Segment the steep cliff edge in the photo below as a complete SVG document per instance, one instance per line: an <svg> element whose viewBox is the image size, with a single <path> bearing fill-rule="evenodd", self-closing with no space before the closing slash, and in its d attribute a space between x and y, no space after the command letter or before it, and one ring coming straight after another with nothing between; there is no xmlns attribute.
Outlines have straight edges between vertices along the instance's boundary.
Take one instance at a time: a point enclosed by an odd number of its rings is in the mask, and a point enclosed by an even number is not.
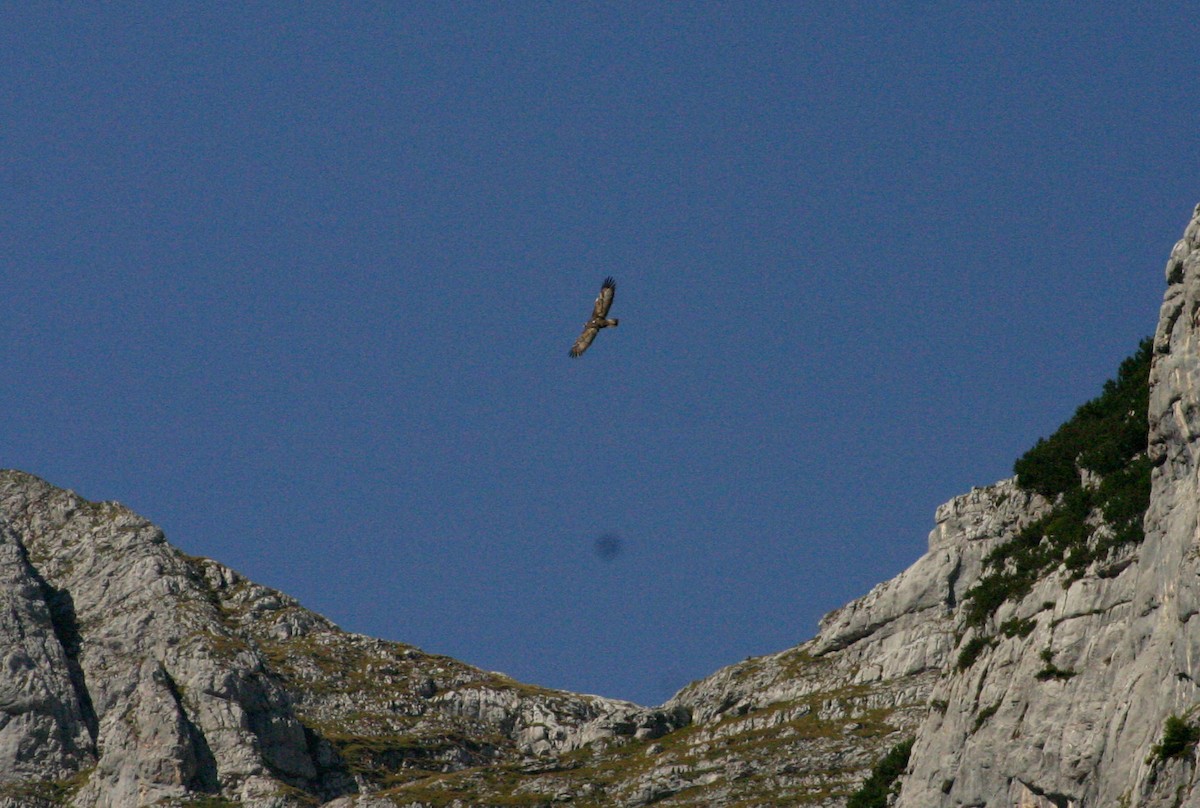
<svg viewBox="0 0 1200 808"><path fill-rule="evenodd" d="M1163 755L1160 745L1169 716L1193 716L1200 700L1195 680L1200 638L1194 624L1200 597L1198 582L1196 437L1200 364L1196 331L1200 297L1200 206L1167 263L1167 289L1153 345L1149 375L1148 446L1150 497L1144 520L1144 540L1116 550L1079 571L1064 563L1047 569L1023 596L1012 598L973 626L964 614L959 618L969 644L973 637L989 637L970 666L947 673L932 693L938 707L919 728L898 806L1017 805L1044 808L1072 806L1172 806L1200 804L1191 754ZM1015 619L1024 634L995 639L999 627Z"/></svg>
<svg viewBox="0 0 1200 808"><path fill-rule="evenodd" d="M93 503L22 472L0 471L0 807L173 805L200 808L314 806L687 806L868 805L921 806L1010 806L1024 808L1200 806L1194 755L1200 738L1200 631L1200 466L1200 206L1167 263L1167 288L1156 334L1076 416L1017 463L1018 477L973 490L938 508L926 553L904 572L823 619L817 636L795 648L734 664L686 687L659 709L535 687L409 646L347 633L282 593L255 584L215 561L187 556L170 545L158 528L117 503ZM883 758L908 762L867 800L858 789Z"/></svg>

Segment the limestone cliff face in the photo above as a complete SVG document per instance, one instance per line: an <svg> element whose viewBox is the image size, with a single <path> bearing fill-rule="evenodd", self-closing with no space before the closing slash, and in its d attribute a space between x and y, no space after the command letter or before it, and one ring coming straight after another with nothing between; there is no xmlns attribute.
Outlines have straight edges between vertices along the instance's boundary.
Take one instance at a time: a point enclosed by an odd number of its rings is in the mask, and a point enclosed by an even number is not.
<svg viewBox="0 0 1200 808"><path fill-rule="evenodd" d="M1197 488L1196 436L1200 427L1200 344L1196 332L1200 293L1200 207L1166 266L1168 286L1155 339L1150 381L1149 454L1154 464L1144 541L1128 558L1072 580L1060 570L1043 578L1028 595L999 609L993 623L1014 618L1034 623L1029 635L1009 637L983 652L967 671L946 674L932 695L943 708L932 712L917 732L910 770L900 795L899 806L1016 805L1044 808L1071 806L1175 806L1200 804L1192 756L1171 757L1153 754L1169 715L1193 715L1200 699L1195 679L1200 673L1200 634L1194 621L1200 606L1197 514L1200 492Z"/></svg>
<svg viewBox="0 0 1200 808"><path fill-rule="evenodd" d="M1167 264L1167 286L1149 370L1148 448L1136 455L1143 471L1153 463L1142 538L1095 547L1118 532L1102 507L1085 512L1088 541L1038 568L1037 574L980 609L981 591L1000 571L1027 563L1004 548L1052 543L1048 523L1065 501L1007 480L959 496L937 509L927 552L906 571L825 618L816 637L790 650L737 663L686 687L659 709L528 685L408 646L346 633L283 594L257 585L214 561L182 555L152 524L116 503L92 503L22 472L0 474L0 808L51 806L330 806L346 808L571 804L577 806L843 806L889 749L912 742L907 770L891 787L890 806L1011 806L1015 808L1200 807L1193 738L1162 745L1169 717L1181 728L1200 726L1200 346L1200 206ZM1103 490L1105 480L1082 467L1082 488Z"/></svg>

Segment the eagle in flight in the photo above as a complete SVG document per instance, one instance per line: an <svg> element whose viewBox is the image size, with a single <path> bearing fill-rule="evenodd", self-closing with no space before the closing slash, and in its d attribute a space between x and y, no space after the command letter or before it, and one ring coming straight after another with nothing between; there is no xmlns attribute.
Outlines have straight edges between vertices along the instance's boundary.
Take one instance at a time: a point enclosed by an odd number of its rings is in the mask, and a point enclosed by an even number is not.
<svg viewBox="0 0 1200 808"><path fill-rule="evenodd" d="M600 329L611 326L618 326L619 319L607 319L607 314L613 302L616 284L611 276L605 279L594 305L593 311L581 334L569 351L569 356L573 358L579 357L591 344Z"/></svg>

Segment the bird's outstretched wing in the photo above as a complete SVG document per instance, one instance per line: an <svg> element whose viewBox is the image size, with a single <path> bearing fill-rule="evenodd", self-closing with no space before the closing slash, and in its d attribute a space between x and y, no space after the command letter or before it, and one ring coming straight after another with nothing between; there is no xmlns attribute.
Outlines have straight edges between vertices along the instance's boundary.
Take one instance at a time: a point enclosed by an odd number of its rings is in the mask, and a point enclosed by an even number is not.
<svg viewBox="0 0 1200 808"><path fill-rule="evenodd" d="M605 318L612 304L614 297L616 284L613 278L610 276L603 281L602 287L594 305L592 319L601 319Z"/></svg>
<svg viewBox="0 0 1200 808"><path fill-rule="evenodd" d="M582 354L590 345L599 331L598 327L594 326L589 323L575 342L569 352L569 357L576 358Z"/></svg>

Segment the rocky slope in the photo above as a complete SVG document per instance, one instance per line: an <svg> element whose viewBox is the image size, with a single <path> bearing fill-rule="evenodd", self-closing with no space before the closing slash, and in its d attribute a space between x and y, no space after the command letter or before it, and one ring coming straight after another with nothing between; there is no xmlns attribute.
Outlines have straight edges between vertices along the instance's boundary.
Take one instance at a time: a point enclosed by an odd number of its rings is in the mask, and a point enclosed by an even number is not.
<svg viewBox="0 0 1200 808"><path fill-rule="evenodd" d="M598 740L655 737L687 723L685 712L642 709L629 703L535 688L403 645L345 633L284 595L252 583L214 561L188 557L168 544L159 529L117 503L93 503L21 472L0 472L0 598L0 651L5 674L0 683L0 805L126 806L160 804L288 806L317 804L343 796L375 791L446 770L523 761L572 750Z"/></svg>
<svg viewBox="0 0 1200 808"><path fill-rule="evenodd" d="M156 527L117 503L92 503L22 472L0 472L0 783L2 806L412 806L869 805L930 806L1200 806L1194 758L1200 735L1200 633L1190 627L1200 612L1200 472L1196 458L1200 415L1200 208L1166 265L1168 286L1156 335L1076 417L1017 463L1018 477L964 494L938 509L927 552L902 574L823 619L818 636L796 648L733 665L690 685L658 709L527 685L407 646L344 632L285 595L252 583L215 561L189 557L172 547ZM873 803L859 787L884 757L904 770L900 778L879 780Z"/></svg>
<svg viewBox="0 0 1200 808"><path fill-rule="evenodd" d="M1039 513L1044 504L1009 481L971 492L939 509L929 553L904 574L827 618L817 639L795 649L737 664L687 688L660 709L529 686L406 646L343 632L285 595L253 583L216 562L182 555L150 523L116 503L92 503L22 472L0 472L0 567L7 579L0 642L8 675L0 686L0 805L132 806L137 805L538 805L561 801L581 805L842 804L879 757L914 731L927 712L928 698L955 646L954 605L979 572L983 555Z"/></svg>

